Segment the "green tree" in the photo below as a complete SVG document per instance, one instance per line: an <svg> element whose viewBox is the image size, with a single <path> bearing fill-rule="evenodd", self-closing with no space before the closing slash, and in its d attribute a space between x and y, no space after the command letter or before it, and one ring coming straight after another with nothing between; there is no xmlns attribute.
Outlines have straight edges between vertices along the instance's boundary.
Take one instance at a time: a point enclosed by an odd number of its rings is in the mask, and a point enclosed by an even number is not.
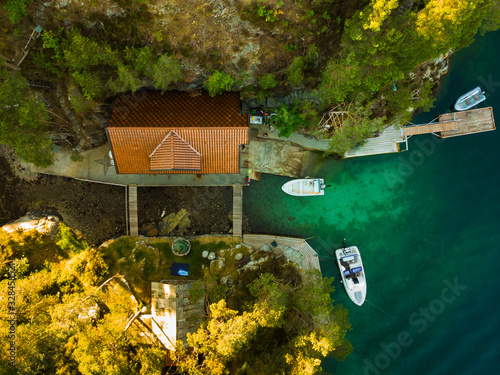
<svg viewBox="0 0 500 375"><path fill-rule="evenodd" d="M142 81L139 79L137 71L136 71L122 63L118 63L117 70L118 77L115 80L111 79L108 83L108 87L110 87L113 92L118 93L130 91L133 92L137 91L141 86Z"/></svg>
<svg viewBox="0 0 500 375"><path fill-rule="evenodd" d="M304 59L299 56L294 58L291 64L287 69L287 73L288 75L287 79L289 83L293 86L298 86L303 82L304 78L304 72L303 74L304 66Z"/></svg>
<svg viewBox="0 0 500 375"><path fill-rule="evenodd" d="M5 3L4 8L8 13L9 17L12 23L16 23L20 21L21 20L23 16L27 16L27 9L26 11L27 6L31 3L31 0L8 0L6 4Z"/></svg>
<svg viewBox="0 0 500 375"><path fill-rule="evenodd" d="M375 31L380 31L383 23L389 16L394 9L398 7L399 0L388 0L390 1L382 0L371 0L370 6L372 9L368 16L367 22L363 26L364 29L369 29Z"/></svg>
<svg viewBox="0 0 500 375"><path fill-rule="evenodd" d="M204 83L204 87L209 93L213 97L221 94L225 91L230 91L234 83L234 79L230 75L216 70Z"/></svg>
<svg viewBox="0 0 500 375"><path fill-rule="evenodd" d="M262 76L258 78L259 84L263 90L266 90L274 88L278 83L276 79L275 75L270 73Z"/></svg>
<svg viewBox="0 0 500 375"><path fill-rule="evenodd" d="M53 163L52 144L45 134L48 129L49 119L43 102L29 90L26 80L22 77L20 73L15 71L11 72L0 66L0 142L11 146L16 152L19 157L25 161L40 167L47 167Z"/></svg>
<svg viewBox="0 0 500 375"><path fill-rule="evenodd" d="M210 373L215 375L234 374L239 370L251 374L275 373L280 374L315 374L321 371L321 360L330 355L344 353L337 358L343 359L351 350L350 344L345 340L345 333L350 327L345 309L334 305L330 295L333 290L330 279L323 279L318 271L308 271L302 276L290 265L263 264L261 269L274 269L277 275L266 272L260 274L244 288L239 286L235 295L240 295L246 290L251 298L244 301L241 311L228 308L225 299L210 305L211 315L208 322L195 333L188 336L188 343L195 348L197 352L204 354L204 361L200 366L194 357L181 348L176 355L181 370L193 375ZM235 280L235 285L240 285L240 280Z"/></svg>
<svg viewBox="0 0 500 375"><path fill-rule="evenodd" d="M331 136L327 154L334 153L338 155L343 156L345 152L363 143L365 139L373 136L378 131L383 130L385 117L379 118L372 118L370 110L360 110L352 116L345 116L341 128L336 130Z"/></svg>
<svg viewBox="0 0 500 375"><path fill-rule="evenodd" d="M179 63L172 57L165 54L160 57L157 62L153 67L153 71L152 76L155 87L160 89L163 91L167 90L170 84L178 82L183 79L183 75L181 67Z"/></svg>
<svg viewBox="0 0 500 375"><path fill-rule="evenodd" d="M148 76L152 76L153 67L155 64L157 59L155 57L153 51L150 47L146 46L140 48L128 47L128 45L125 49L125 58L129 63L133 65L135 71L136 71L140 74Z"/></svg>
<svg viewBox="0 0 500 375"><path fill-rule="evenodd" d="M297 128L302 127L306 127L309 123L301 114L296 108L287 105L281 104L279 108L276 111L276 127L280 130L279 135L281 137L289 137Z"/></svg>
<svg viewBox="0 0 500 375"><path fill-rule="evenodd" d="M81 89L85 98L90 101L91 100L100 98L103 92L101 80L97 72L91 71L82 71L84 72L74 71L71 75L75 82Z"/></svg>
<svg viewBox="0 0 500 375"><path fill-rule="evenodd" d="M452 49L461 48L471 43L473 38L484 19L491 8L492 0L430 0L423 9L417 13L416 25L418 32L428 42L440 52L444 52L448 49Z"/></svg>

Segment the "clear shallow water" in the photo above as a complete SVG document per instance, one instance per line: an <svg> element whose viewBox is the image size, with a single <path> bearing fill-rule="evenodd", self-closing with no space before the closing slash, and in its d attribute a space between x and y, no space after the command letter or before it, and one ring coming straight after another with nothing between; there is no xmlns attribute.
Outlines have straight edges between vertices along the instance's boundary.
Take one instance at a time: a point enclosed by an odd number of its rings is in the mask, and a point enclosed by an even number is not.
<svg viewBox="0 0 500 375"><path fill-rule="evenodd" d="M340 161L325 160L318 174L332 186L323 197L305 198L291 197L281 192L281 186L288 178L264 175L261 182L254 182L244 193L244 210L254 233L278 233L312 238L308 241L319 253L323 275L335 278L335 300L348 307L353 330L347 334L355 350L343 363L327 359L322 366L330 373L353 374L497 374L500 363L500 271L500 130L492 132L448 139L443 142L433 136L417 136L410 139L409 152ZM486 106L493 106L498 119L500 112L500 74L496 70L500 55L500 31L479 38L468 48L459 52L452 60L450 72L443 83L435 109L417 116L415 123L428 122L441 113L446 113L460 95L480 84L488 92ZM339 273L334 259L329 258L340 245L342 236L360 248L367 274L367 303L358 308L350 301L339 282Z"/></svg>

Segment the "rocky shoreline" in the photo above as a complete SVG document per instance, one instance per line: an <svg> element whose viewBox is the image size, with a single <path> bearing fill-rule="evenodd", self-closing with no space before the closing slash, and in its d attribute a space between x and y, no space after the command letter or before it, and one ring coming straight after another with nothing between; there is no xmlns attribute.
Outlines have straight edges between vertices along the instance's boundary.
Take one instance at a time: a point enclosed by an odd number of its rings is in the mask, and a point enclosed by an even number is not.
<svg viewBox="0 0 500 375"><path fill-rule="evenodd" d="M81 233L91 244L98 245L109 239L126 234L126 219L125 188L118 186L88 182L67 178L33 173L23 167L5 146L1 148L0 159L0 226L16 220L31 211L48 209L59 214L64 223ZM187 212L190 222L181 233L187 235L196 235L213 233L229 234L232 227L231 215L232 205L230 188L218 187L166 187L162 188L139 188L139 215L140 225L159 227L162 218L183 209ZM172 235L180 232L172 230Z"/></svg>

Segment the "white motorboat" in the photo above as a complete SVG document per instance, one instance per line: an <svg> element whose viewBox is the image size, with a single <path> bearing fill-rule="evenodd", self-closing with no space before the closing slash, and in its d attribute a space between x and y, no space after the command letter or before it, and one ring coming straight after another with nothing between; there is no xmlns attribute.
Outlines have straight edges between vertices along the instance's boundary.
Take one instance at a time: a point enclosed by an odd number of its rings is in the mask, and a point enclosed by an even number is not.
<svg viewBox="0 0 500 375"><path fill-rule="evenodd" d="M455 106L455 110L460 111L468 110L486 99L484 93L479 86L463 95L456 101Z"/></svg>
<svg viewBox="0 0 500 375"><path fill-rule="evenodd" d="M348 295L354 303L360 306L364 303L366 296L366 279L360 252L356 246L352 246L348 247L344 245L345 247L335 251L336 258L341 275L343 284Z"/></svg>
<svg viewBox="0 0 500 375"><path fill-rule="evenodd" d="M303 179L297 179L289 181L282 186L282 190L286 193L293 196L313 196L324 195L324 189L326 186L323 179L318 178L318 179L307 178Z"/></svg>

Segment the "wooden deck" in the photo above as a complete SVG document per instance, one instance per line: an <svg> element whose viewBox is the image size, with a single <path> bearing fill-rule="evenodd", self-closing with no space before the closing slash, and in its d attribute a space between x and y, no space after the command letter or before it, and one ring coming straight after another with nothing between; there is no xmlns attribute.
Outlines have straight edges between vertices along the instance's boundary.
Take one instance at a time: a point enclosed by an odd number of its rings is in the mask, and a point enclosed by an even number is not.
<svg viewBox="0 0 500 375"><path fill-rule="evenodd" d="M283 247L287 246L299 251L303 255L304 269L314 268L321 271L319 259L317 254L315 251L304 239L300 238L286 237L269 235L249 234L245 234L243 237L243 242L257 249L265 244L269 244L272 248L271 242L275 241L277 245L274 249L275 254L283 254Z"/></svg>
<svg viewBox="0 0 500 375"><path fill-rule="evenodd" d="M344 154L344 158L348 158L381 154L396 153L400 151L399 147L399 143L405 141L405 138L402 133L401 129L397 129L391 126L389 126L381 132L378 137L368 138L364 144L348 151Z"/></svg>
<svg viewBox="0 0 500 375"><path fill-rule="evenodd" d="M242 184L233 184L233 236L238 237L242 237L242 203L243 197Z"/></svg>
<svg viewBox="0 0 500 375"><path fill-rule="evenodd" d="M451 121L458 121L458 125L457 129L446 131L442 131L440 135L442 139L445 138L464 135L495 130L495 124L492 107L487 107L466 111L456 112L439 115L438 118L440 122Z"/></svg>
<svg viewBox="0 0 500 375"><path fill-rule="evenodd" d="M460 125L460 120L455 120L451 119L453 120L449 120L432 123L421 125L415 125L402 128L404 136L408 136L433 133L438 133L446 131L454 131L458 129Z"/></svg>
<svg viewBox="0 0 500 375"><path fill-rule="evenodd" d="M138 235L138 226L137 203L137 185L128 185L128 202L129 220L130 236L137 237Z"/></svg>

